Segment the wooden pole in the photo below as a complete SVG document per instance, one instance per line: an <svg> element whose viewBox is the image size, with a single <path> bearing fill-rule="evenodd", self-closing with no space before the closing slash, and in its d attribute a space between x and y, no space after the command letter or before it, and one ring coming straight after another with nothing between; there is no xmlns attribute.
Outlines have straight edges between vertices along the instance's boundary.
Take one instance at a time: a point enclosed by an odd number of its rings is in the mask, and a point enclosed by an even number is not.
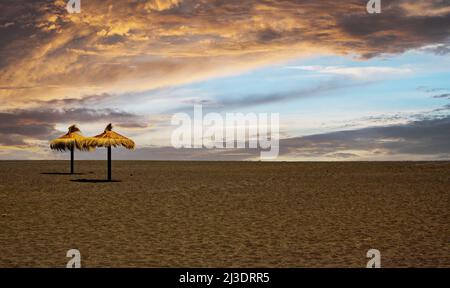
<svg viewBox="0 0 450 288"><path fill-rule="evenodd" d="M74 147L72 146L70 150L71 158L70 169L70 173L73 174L74 174Z"/></svg>
<svg viewBox="0 0 450 288"><path fill-rule="evenodd" d="M108 146L108 181L111 181L112 179L112 175L111 168L112 164L111 157L111 146Z"/></svg>

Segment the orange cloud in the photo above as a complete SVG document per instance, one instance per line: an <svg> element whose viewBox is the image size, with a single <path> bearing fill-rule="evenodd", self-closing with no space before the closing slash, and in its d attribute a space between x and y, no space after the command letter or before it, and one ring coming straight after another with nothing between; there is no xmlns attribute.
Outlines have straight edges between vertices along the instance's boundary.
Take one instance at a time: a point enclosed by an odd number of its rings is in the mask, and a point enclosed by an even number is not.
<svg viewBox="0 0 450 288"><path fill-rule="evenodd" d="M65 9L66 1L44 2L19 0L0 4L0 9L8 15L0 24L1 47L0 103L4 109L34 105L32 100L71 99L93 94L133 92L199 81L209 78L239 73L262 66L316 53L357 54L363 57L371 57L384 53L399 53L409 49L446 41L449 35L450 13L439 0L428 1L426 5L418 1L400 1L384 3L382 15L368 15L365 10L365 2L360 0L339 1L251 0L247 1L191 0L114 1L110 0L82 1L82 13L69 15Z"/></svg>

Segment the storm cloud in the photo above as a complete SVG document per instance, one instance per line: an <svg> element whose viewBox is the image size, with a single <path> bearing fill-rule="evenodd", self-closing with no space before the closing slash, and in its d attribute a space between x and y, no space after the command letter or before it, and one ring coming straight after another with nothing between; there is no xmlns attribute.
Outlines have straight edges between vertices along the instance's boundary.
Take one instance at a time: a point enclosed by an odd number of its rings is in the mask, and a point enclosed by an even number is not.
<svg viewBox="0 0 450 288"><path fill-rule="evenodd" d="M101 121L105 123L112 122L125 123L122 125L131 125L140 120L139 116L129 113L113 109L94 109L84 108L62 109L46 109L43 108L34 110L13 110L5 112L0 112L0 145L24 145L26 140L48 140L58 136L62 131L56 130L56 123L88 123L97 121Z"/></svg>
<svg viewBox="0 0 450 288"><path fill-rule="evenodd" d="M409 159L404 155L409 155L411 160L417 159L417 156L433 155L437 159L448 159L450 155L450 116L445 118L416 121L407 124L365 128L361 129L335 132L282 140L280 144L281 155L297 158L305 157L307 158L312 156L332 159L344 156L353 160L375 159L383 159L387 160L396 155L402 155L404 160Z"/></svg>

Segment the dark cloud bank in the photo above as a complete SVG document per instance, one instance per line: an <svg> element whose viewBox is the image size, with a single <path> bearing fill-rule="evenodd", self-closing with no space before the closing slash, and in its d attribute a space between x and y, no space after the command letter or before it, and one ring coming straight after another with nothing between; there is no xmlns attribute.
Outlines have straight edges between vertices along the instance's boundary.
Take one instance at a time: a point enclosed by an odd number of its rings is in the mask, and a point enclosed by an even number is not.
<svg viewBox="0 0 450 288"><path fill-rule="evenodd" d="M280 140L280 159L310 159L337 160L366 160L367 155L359 155L358 151L365 153L369 153L373 160L379 159L388 160L391 155L404 155L403 160L416 160L416 157L430 156L434 160L450 160L450 117L438 119L417 121L402 125L395 125L329 133ZM121 160L176 160L223 161L258 160L261 151L254 149L214 150L200 149L176 149L169 147L155 147L151 148L140 148L132 152L118 148L114 153L114 159ZM80 154L81 159L105 159L104 151L100 150L89 154ZM345 152L350 150L356 152ZM378 158L383 156L387 158Z"/></svg>

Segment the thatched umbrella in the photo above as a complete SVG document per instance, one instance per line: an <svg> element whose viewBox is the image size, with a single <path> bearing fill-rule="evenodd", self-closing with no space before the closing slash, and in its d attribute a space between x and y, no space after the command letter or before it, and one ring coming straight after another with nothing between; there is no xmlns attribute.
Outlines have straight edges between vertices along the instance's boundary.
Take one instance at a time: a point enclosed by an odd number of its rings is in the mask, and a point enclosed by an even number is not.
<svg viewBox="0 0 450 288"><path fill-rule="evenodd" d="M96 136L92 137L85 138L82 142L82 146L87 149L95 147L107 147L108 167L108 181L112 181L111 170L111 147L122 146L128 149L135 149L135 144L132 140L113 131L112 130L112 123L108 124L103 133Z"/></svg>
<svg viewBox="0 0 450 288"><path fill-rule="evenodd" d="M73 174L74 172L74 152L75 148L82 150L88 150L88 148L82 147L81 142L86 138L81 135L81 130L75 125L73 125L68 128L68 133L60 137L55 139L50 142L50 148L54 150L62 151L66 151L66 149L70 150L71 154L71 161L70 168L71 166L70 173Z"/></svg>

